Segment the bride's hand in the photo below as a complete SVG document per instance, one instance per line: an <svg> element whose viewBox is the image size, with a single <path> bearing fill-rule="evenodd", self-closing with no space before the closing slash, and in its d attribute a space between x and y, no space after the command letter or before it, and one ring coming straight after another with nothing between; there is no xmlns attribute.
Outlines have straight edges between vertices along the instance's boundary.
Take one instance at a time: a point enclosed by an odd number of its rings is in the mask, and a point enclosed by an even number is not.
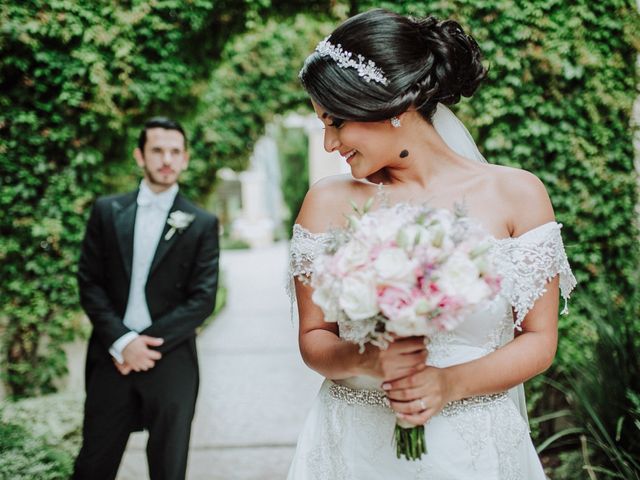
<svg viewBox="0 0 640 480"><path fill-rule="evenodd" d="M365 365L365 373L371 376L382 378L385 383L394 380L406 377L424 368L428 353L425 344L424 337L409 337L397 339L390 343L386 349L381 349L370 344L366 344L364 356L366 356Z"/></svg>
<svg viewBox="0 0 640 480"><path fill-rule="evenodd" d="M404 378L383 384L385 390L390 401L391 408L396 412L398 417L413 425L422 425L439 412L451 400L450 396L451 392L447 378L446 369L428 366L421 370Z"/></svg>

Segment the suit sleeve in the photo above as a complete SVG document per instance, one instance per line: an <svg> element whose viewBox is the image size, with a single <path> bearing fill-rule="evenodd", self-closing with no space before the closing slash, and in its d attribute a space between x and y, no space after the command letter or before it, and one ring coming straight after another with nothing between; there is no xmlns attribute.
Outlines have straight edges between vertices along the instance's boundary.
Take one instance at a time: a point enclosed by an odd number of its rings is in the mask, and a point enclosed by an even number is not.
<svg viewBox="0 0 640 480"><path fill-rule="evenodd" d="M214 310L215 304L218 280L219 247L218 234L218 221L214 216L203 230L196 256L195 266L188 283L188 295L187 300L163 316L158 318L146 329L139 333L146 335L163 338L164 342L157 350L164 353L172 349L195 334L195 331Z"/></svg>
<svg viewBox="0 0 640 480"><path fill-rule="evenodd" d="M81 304L93 326L98 338L107 350L118 338L130 331L123 323L122 319L117 313L105 289L106 282L102 255L105 251L104 243L105 239L102 224L100 202L94 204L91 212L82 246L78 269L78 281Z"/></svg>

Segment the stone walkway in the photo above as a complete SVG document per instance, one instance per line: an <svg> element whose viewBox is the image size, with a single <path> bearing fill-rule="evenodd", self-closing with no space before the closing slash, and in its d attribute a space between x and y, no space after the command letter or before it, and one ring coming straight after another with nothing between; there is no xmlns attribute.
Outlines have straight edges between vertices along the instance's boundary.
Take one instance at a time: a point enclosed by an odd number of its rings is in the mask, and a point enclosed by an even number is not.
<svg viewBox="0 0 640 480"><path fill-rule="evenodd" d="M294 450L296 438L321 382L321 377L306 367L300 357L297 344L297 329L290 320L288 299L284 289L288 250L284 243L266 249L222 252L221 263L229 290L227 305L220 315L198 338L201 380L197 408L193 424L188 472L188 480L279 480L285 478ZM148 478L145 453L146 433L137 433L131 436L117 480L137 480Z"/></svg>

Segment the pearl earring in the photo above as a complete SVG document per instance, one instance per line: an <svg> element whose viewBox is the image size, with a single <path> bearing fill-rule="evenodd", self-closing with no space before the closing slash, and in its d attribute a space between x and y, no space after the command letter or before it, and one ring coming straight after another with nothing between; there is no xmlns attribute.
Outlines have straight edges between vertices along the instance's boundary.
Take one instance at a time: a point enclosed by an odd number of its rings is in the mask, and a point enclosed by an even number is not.
<svg viewBox="0 0 640 480"><path fill-rule="evenodd" d="M392 126L395 128L399 128L401 126L401 122L399 118L397 116L393 116L390 121Z"/></svg>

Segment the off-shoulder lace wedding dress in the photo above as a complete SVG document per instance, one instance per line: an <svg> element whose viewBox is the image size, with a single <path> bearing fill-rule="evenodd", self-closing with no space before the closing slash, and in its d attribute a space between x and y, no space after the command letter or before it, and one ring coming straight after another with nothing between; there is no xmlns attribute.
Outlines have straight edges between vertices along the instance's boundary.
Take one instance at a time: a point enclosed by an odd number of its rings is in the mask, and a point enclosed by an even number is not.
<svg viewBox="0 0 640 480"><path fill-rule="evenodd" d="M397 460L392 441L395 423L395 415L387 406L380 379L360 376L337 382L325 380L298 439L297 449L288 476L289 480L370 480L374 479L475 480L546 480L543 470L530 438L522 385L505 392L470 398L450 403L426 424L425 431L428 453L418 461ZM502 276L501 293L493 302L470 316L454 331L436 335L430 340L428 364L443 367L470 361L486 355L511 341L525 316L545 290L546 283L559 274L561 293L565 302L576 283L565 254L559 223L551 222L540 226L516 238L494 239L491 254ZM328 237L324 234L313 234L296 224L291 244L290 261L290 278L308 279L312 272L313 257L327 245Z"/></svg>

